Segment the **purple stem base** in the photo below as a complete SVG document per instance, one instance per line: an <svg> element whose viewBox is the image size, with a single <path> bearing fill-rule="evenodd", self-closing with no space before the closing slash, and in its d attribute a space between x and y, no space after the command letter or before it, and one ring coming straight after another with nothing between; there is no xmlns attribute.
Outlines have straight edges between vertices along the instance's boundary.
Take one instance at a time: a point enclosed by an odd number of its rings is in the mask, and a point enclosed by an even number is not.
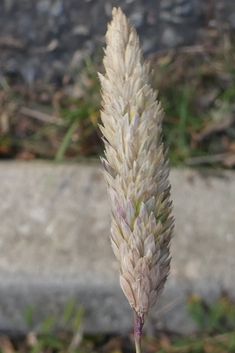
<svg viewBox="0 0 235 353"><path fill-rule="evenodd" d="M140 353L141 351L141 343L142 329L144 324L144 320L134 311L134 331L136 347L136 353Z"/></svg>

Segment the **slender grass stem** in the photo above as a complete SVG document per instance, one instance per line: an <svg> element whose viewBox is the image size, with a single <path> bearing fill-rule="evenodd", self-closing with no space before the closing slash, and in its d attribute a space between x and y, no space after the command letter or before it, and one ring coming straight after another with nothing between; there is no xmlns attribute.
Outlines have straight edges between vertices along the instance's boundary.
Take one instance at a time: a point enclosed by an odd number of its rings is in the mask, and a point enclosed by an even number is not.
<svg viewBox="0 0 235 353"><path fill-rule="evenodd" d="M141 346L141 337L139 337L135 336L135 343L136 353L142 353Z"/></svg>
<svg viewBox="0 0 235 353"><path fill-rule="evenodd" d="M135 343L136 353L141 353L141 341L142 331L143 323L141 319L134 310L134 327Z"/></svg>

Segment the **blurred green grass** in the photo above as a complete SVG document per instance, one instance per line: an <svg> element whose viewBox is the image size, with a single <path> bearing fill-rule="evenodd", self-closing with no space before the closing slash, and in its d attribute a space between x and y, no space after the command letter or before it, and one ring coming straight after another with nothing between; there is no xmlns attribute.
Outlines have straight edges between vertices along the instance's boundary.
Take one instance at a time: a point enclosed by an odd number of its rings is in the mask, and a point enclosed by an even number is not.
<svg viewBox="0 0 235 353"><path fill-rule="evenodd" d="M235 167L235 44L234 35L230 33L218 33L214 30L206 33L203 44L160 52L150 55L149 59L155 72L153 84L159 92L159 97L165 112L163 127L164 140L169 149L170 160L172 165L190 165L205 164L230 168ZM53 159L58 162L65 160L78 160L82 158L96 157L102 153L103 146L99 129L101 104L100 87L97 76L97 71L103 71L101 55L99 51L95 58L87 58L84 66L81 70L68 73L63 79L63 85L55 88L51 85L39 84L29 90L24 87L9 85L5 80L2 84L3 88L0 92L0 158L11 158L32 159L36 158Z"/></svg>
<svg viewBox="0 0 235 353"><path fill-rule="evenodd" d="M37 328L33 330L34 312L33 306L29 306L25 313L25 321L29 330L28 336L21 338L10 337L0 334L0 353L63 353L67 352L74 353L134 353L134 340L133 333L130 333L125 336L120 336L109 334L88 334L84 333L83 319L84 315L83 311L81 307L76 307L75 301L72 297L66 305L61 315L61 320L56 320L53 314L49 314ZM179 336L174 333L158 331L152 336L143 335L142 345L144 353L235 353L235 305L224 295L220 297L217 301L209 305L202 300L196 295L192 295L188 297L186 305L190 316L197 326L197 333L186 337ZM63 325L63 330L57 328Z"/></svg>

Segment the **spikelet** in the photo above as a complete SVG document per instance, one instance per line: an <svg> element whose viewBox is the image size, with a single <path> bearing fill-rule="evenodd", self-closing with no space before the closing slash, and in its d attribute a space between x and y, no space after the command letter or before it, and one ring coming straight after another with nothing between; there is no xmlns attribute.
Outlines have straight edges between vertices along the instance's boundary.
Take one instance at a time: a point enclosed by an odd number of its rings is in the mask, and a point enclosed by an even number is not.
<svg viewBox="0 0 235 353"><path fill-rule="evenodd" d="M99 74L102 89L103 107L101 114L103 125L100 127L104 137L106 159L102 159L104 170L104 175L110 197L112 214L111 237L112 248L120 265L120 284L135 314L136 320L135 331L141 335L141 330L149 310L155 303L165 284L169 271L169 245L171 238L173 226L173 219L170 215L172 208L170 197L170 185L168 179L168 160L162 144L162 126L163 112L160 104L156 99L158 93L151 88L152 74L148 63L143 61L139 45L139 40L135 29L131 27L121 9L113 8L113 21L108 26L106 37L107 45L103 62L106 70L105 76Z"/></svg>

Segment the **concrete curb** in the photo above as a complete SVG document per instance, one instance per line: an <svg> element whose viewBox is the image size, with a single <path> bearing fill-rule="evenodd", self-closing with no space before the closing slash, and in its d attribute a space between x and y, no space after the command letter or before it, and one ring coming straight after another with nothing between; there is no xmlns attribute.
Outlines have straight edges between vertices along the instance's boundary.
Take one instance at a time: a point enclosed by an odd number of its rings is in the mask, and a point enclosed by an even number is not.
<svg viewBox="0 0 235 353"><path fill-rule="evenodd" d="M1 162L0 167L0 195L1 199L0 212L1 227L0 236L0 330L18 332L24 332L28 330L24 320L24 313L28 305L32 304L34 308L32 329L37 329L43 318L53 313L57 319L58 326L64 325L58 320L66 304L71 297L75 298L77 305L81 305L85 312L84 316L85 330L91 332L128 332L132 327L132 313L118 283L118 268L110 247L109 237L110 219L108 198L98 163L86 165L55 165L43 162L22 163L18 162ZM234 215L235 173L231 171L202 171L173 169L170 176L172 184L172 197L174 201L176 222L175 236L172 242L172 264L171 273L164 292L155 308L151 312L145 327L149 333L154 328L161 328L182 333L191 332L196 328L186 314L185 299L189 293L196 293L209 301L215 299L223 288L231 297L235 297L235 278L234 274L235 262L234 252L235 246L235 219Z"/></svg>

